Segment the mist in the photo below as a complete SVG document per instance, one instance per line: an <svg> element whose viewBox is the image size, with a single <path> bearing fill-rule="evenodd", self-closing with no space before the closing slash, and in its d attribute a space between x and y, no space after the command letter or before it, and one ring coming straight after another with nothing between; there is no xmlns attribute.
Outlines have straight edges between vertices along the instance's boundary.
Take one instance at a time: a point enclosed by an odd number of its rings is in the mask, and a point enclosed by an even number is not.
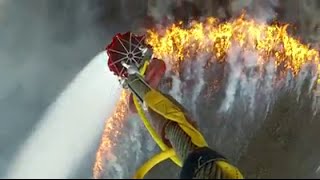
<svg viewBox="0 0 320 180"><path fill-rule="evenodd" d="M55 1L45 0L31 0L27 1L11 0L1 0L0 5L0 97L0 142L1 146L0 151L0 177L5 176L10 163L16 158L17 154L25 142L35 131L41 118L44 114L49 106L54 102L56 98L66 87L89 61L97 54L102 51L111 38L117 31L128 30L121 17L114 17L107 24L101 20L105 10L112 9L112 2L107 6L101 7L101 1L88 1L84 0L76 1L69 1L59 0ZM89 157L84 157L82 164L79 168L89 169L85 172L81 171L74 172L74 176L91 177L91 167L94 160L91 156ZM104 82L108 80L108 69L104 64L100 64L106 74L101 73L101 81ZM96 150L99 138L100 137L96 137L95 143L90 147L93 152ZM105 100L108 96L107 91L104 96L100 98ZM99 107L105 108L107 113L108 107ZM94 89L92 93L98 90Z"/></svg>
<svg viewBox="0 0 320 180"><path fill-rule="evenodd" d="M166 16L170 19L175 17L173 10L176 6L186 9L181 1L153 1L125 0L117 1L89 0L68 1L64 0L0 0L0 122L0 177L7 175L8 168L17 158L28 139L41 124L41 119L48 108L68 85L96 54L102 51L115 33L141 29L145 16L151 16L159 21ZM271 99L263 99L271 104L264 108L263 112L257 111L255 113L269 116L255 116L256 122L248 117L245 110L248 106L232 105L232 98L237 99L232 92L234 86L229 86L230 99L225 99L227 103L223 103L225 95L221 92L212 97L208 97L205 102L198 94L206 88L206 81L202 81L203 76L207 77L198 66L203 66L199 63L192 68L197 70L192 78L200 78L199 86L195 87L191 102L184 102L185 95L180 91L183 84L178 77L173 77L173 87L169 93L179 101L196 106L201 103L201 108L192 107L191 111L199 120L200 126L210 144L235 162L239 162L240 167L251 177L259 177L260 169L268 166L271 175L261 177L274 177L278 175L282 177L291 177L293 171L301 177L310 176L310 171L315 172L319 166L319 147L315 147L318 128L317 124L307 124L313 121L308 113L309 103L303 94L298 102L296 96L290 95L287 99L279 98L276 103L273 96L268 96L272 89L268 82L272 80L274 70L270 67L264 88L268 93L263 96ZM249 14L263 21L269 21L275 18L292 24L297 28L293 34L315 47L319 47L319 4L317 0L300 0L262 1L231 0L229 1L194 1L195 6L199 9L204 16L211 15L226 19L236 16L243 9L249 10ZM107 163L107 167L105 177L130 177L134 170L156 150L153 146L146 149L140 148L153 143L148 137L141 133L142 126L136 121L128 121L132 124L125 125L127 130L119 141L124 142L116 150L115 155L127 157L112 163ZM91 170L99 140L98 136L87 150L87 156L83 157L80 164L69 177L90 178L92 174ZM162 163L151 172L149 176L162 177L166 176L171 177L177 174L178 170L169 163ZM259 93L260 89L250 89L255 84L249 84L249 79L241 84L240 89L246 86L255 93ZM230 111L228 116L219 115L216 111L218 108ZM252 133L247 129L259 131L251 140L246 133ZM279 154L283 162L267 163L269 159L277 159ZM254 122L265 123L260 128L250 126ZM294 88L288 76L287 90ZM219 77L219 71L209 75L213 78ZM257 152L258 146L264 150L270 148L270 152L261 151ZM132 144L136 145L134 152L128 151ZM252 102L250 108L260 109L253 105L262 104ZM242 96L248 99L247 95L252 91L248 91ZM209 111L204 106L210 102ZM172 172L167 171L168 166L172 167ZM168 172L163 175L163 168ZM301 169L299 162L304 163ZM277 130L270 133L272 128ZM127 162L134 162L133 166ZM132 135L133 139L127 138ZM256 167L256 171L251 168ZM295 139L291 140L292 135Z"/></svg>
<svg viewBox="0 0 320 180"><path fill-rule="evenodd" d="M105 68L107 64L106 60L107 56L105 51L93 59L75 78L48 109L44 116L35 127L32 134L22 146L19 152L15 157L8 171L7 178L11 179L22 178L43 178L47 179L54 178L62 179L69 178L77 169L86 155L95 144L95 139L99 138L101 132L106 118L110 116L119 97L120 88L117 79L111 72L107 73Z"/></svg>

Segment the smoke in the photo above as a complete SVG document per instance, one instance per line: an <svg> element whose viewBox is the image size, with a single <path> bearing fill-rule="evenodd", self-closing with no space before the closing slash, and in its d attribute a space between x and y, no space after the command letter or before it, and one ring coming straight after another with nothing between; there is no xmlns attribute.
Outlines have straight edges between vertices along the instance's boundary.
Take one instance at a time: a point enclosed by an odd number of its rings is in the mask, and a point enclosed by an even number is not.
<svg viewBox="0 0 320 180"><path fill-rule="evenodd" d="M181 85L181 81L177 75L173 75L175 76L171 76L172 80L172 87L170 91L169 90L169 94L175 98L179 103L182 103L182 98Z"/></svg>
<svg viewBox="0 0 320 180"><path fill-rule="evenodd" d="M96 138L98 138L103 127L104 121L110 114L119 97L119 92L116 88L119 84L116 77L106 71L106 53L102 53L95 58L76 77L61 94L48 110L44 116L34 128L32 135L28 139L21 147L20 151L16 156L8 172L7 178L68 178L76 169L79 165L81 161L90 150L94 144Z"/></svg>
<svg viewBox="0 0 320 180"><path fill-rule="evenodd" d="M17 0L0 0L0 81L1 85L0 92L0 110L1 114L0 135L0 142L2 146L0 150L0 176L5 173L8 164L15 155L17 149L29 135L38 122L40 116L56 97L88 61L94 55L105 46L109 36L115 34L120 29L126 32L133 21L131 14L126 16L126 23L122 23L123 13L128 13L115 1L76 1L78 2L59 0L55 1L45 0L30 0L26 2ZM267 68L267 73L263 79L252 79L248 78L240 82L234 79L234 88L247 90L242 96L252 100L245 101L235 106L230 103L229 110L237 111L238 113L233 113L233 117L221 117L214 112L227 100L221 93L216 96L212 106L204 113L208 118L199 119L203 125L207 124L208 133L206 135L211 143L220 150L232 158L232 154L238 157L242 144L235 142L246 133L242 123L246 122L246 113L240 113L247 108L247 103L251 109L254 105L263 107L265 110L262 114L273 111L272 106L276 97L274 89L273 81L275 77L274 68L271 61ZM302 1L298 0L278 1L259 1L231 0L229 6L232 15L238 15L243 8L253 17L262 21L269 21L277 15L281 21L297 24L300 37L316 46L319 41L319 1ZM171 16L170 10L174 7L175 1L129 1L136 6L126 5L125 1L121 1L123 7L132 12L144 12L147 5L147 14L160 21L163 16ZM171 94L181 102L185 99L181 90L183 82L179 81L179 77L174 75L173 88ZM91 177L91 158L87 158L84 166L87 172L79 172L86 177ZM289 73L286 80L286 90L297 87ZM205 9L210 2L197 1L198 9ZM201 73L203 69L198 67L195 74L200 83L203 79ZM97 19L101 20L105 27L97 27ZM283 9L279 12L274 9L278 5ZM202 89L201 82L197 87L195 91ZM266 108L263 103L259 103L264 102L270 102ZM230 79L232 74L237 72L231 72L227 75ZM194 101L196 96L194 94L190 101ZM238 96L234 96L234 100L238 102ZM219 8L211 7L214 12ZM130 163L123 161L121 165ZM125 177L126 173L118 176ZM225 82L232 82L227 78ZM226 86L231 88L231 83ZM133 143L128 141L129 146Z"/></svg>
<svg viewBox="0 0 320 180"><path fill-rule="evenodd" d="M278 104L283 101L282 97L289 94L301 103L307 101L305 94L306 90L310 94L316 79L314 72L310 70L310 65L306 65L295 80L289 71L286 76L280 77L279 72L275 68L273 59L267 59L268 63L262 68L258 62L258 55L254 52L244 52L237 47L232 47L228 54L227 64L224 71L226 75L223 81L224 85L220 92L213 95L212 100L206 99L198 103L198 109L196 113L193 101L203 99L194 92L204 88L200 86L202 81L209 83L204 77L212 76L209 72L205 72L205 76L198 76L197 73L203 71L204 66L195 67L188 61L184 65L189 67L185 68L183 74L188 76L185 78L184 76L174 77L172 88L170 93L187 107L191 111L198 116L202 129L208 130L206 135L213 146L225 154L236 163L246 150L246 147L252 139L255 133L265 124L265 120L270 119L279 106L275 106L275 102ZM284 7L288 9L284 12L279 11L278 8L283 8L284 2L276 1L243 1L230 1L231 10L233 15L238 15L244 8L250 17L262 22L267 23L273 20L287 11L292 13L289 5ZM193 79L195 83L184 86L189 79ZM207 110L201 110L207 101L211 104L204 108ZM206 2L199 6L199 9L206 6ZM302 94L304 99L298 99ZM287 0L285 3L292 3ZM285 21L283 18L279 21ZM316 12L316 10L311 11Z"/></svg>
<svg viewBox="0 0 320 180"><path fill-rule="evenodd" d="M231 48L230 51L227 62L230 64L230 75L227 85L228 83L226 90L226 96L224 101L221 107L221 111L225 112L228 111L234 102L235 96L236 96L236 92L238 85L238 84L242 70L242 65L238 60L240 52L240 48L234 48L236 49Z"/></svg>
<svg viewBox="0 0 320 180"><path fill-rule="evenodd" d="M234 46L229 50L227 59L228 67L228 78L226 87L225 92L225 97L221 105L220 109L220 113L230 113L232 109L238 103L235 103L236 99L243 102L242 106L247 109L252 118L254 118L254 115L257 109L255 108L260 108L262 103L266 103L266 107L265 112L267 113L272 102L277 89L276 90L275 79L277 76L273 59L270 59L265 65L264 70L265 68L265 73L261 73L261 66L258 61L259 56L258 56L257 52L247 51L242 51L239 46Z"/></svg>
<svg viewBox="0 0 320 180"><path fill-rule="evenodd" d="M0 0L0 11L1 9L0 18L0 22L1 20L3 17L1 17L5 14L3 13L5 10L3 7L5 6L6 0Z"/></svg>
<svg viewBox="0 0 320 180"><path fill-rule="evenodd" d="M165 17L171 17L172 15L172 7L174 7L175 1L167 0L164 0L160 1L149 1L148 15L152 16L155 20L155 21L160 22Z"/></svg>
<svg viewBox="0 0 320 180"><path fill-rule="evenodd" d="M55 100L58 95L74 77L89 61L94 56L105 47L111 36L123 28L128 31L127 25L123 25L123 21L121 15L111 16L101 19L106 13L105 9L112 9L117 3L116 1L108 2L108 5L101 6L105 3L98 0L92 1L82 0L76 1L71 1L59 0L55 1L45 0L33 0L27 1L12 0L0 2L0 74L0 112L1 116L0 131L0 177L3 177L7 170L9 164L15 156L21 145L32 133L37 124L49 105ZM86 157L82 164L79 171L75 172L75 176L87 177L91 177L91 166L94 158ZM108 78L106 73L99 78ZM96 145L91 147L94 152ZM108 96L105 93L101 99ZM95 140L98 141L99 137Z"/></svg>
<svg viewBox="0 0 320 180"><path fill-rule="evenodd" d="M190 67L194 68L193 72L191 73L193 77L191 77L191 79L195 79L199 81L194 81L194 87L192 92L191 101L192 104L191 105L193 112L194 115L197 114L196 112L198 100L200 96L205 84L204 75L204 69L206 61L208 58L206 55L202 55L198 56L196 61L190 61L192 62L192 66Z"/></svg>
<svg viewBox="0 0 320 180"><path fill-rule="evenodd" d="M241 13L244 9L248 14L248 15L259 21L266 22L267 22L275 18L276 18L277 14L275 11L275 9L279 4L278 0L233 0L230 5L231 11L233 15L237 15Z"/></svg>
<svg viewBox="0 0 320 180"><path fill-rule="evenodd" d="M281 111L287 112L291 107L284 108L277 106L280 101L287 106L291 106L287 99L283 100L281 97L289 94L295 98L304 91L304 87L307 79L311 77L311 81L308 85L309 93L312 86L315 82L315 76L310 76L302 72L308 72L308 68L303 70L296 80L289 71L286 76L280 78L275 68L273 59L268 59L269 63L265 64L262 75L259 69L258 60L256 52L248 52L244 53L237 47L232 47L228 55L228 63L225 67L224 72L223 86L218 93L214 94L212 99L206 99L200 102L204 98L197 95L200 89L208 86L206 77L211 76L210 72L206 72L200 64L196 66L189 61L183 62L185 68L182 74L176 75L166 74L172 78L172 87L169 93L191 111L196 114L201 126L205 133L210 145L236 163L240 161L242 156L251 157L247 152L247 147L250 143L258 131L270 118L279 119L275 122L276 130L263 129L263 134L266 130L268 135L281 131L277 125L282 123L281 120L291 123L283 125L288 128L294 120L286 120L290 117L283 118L278 116L274 117L274 112ZM291 23L293 21L286 21L283 14L288 12L293 13L291 17L295 19L302 19L301 17L295 18L297 11L291 9L293 3L290 1L283 2L279 1L248 1L229 1L232 16L237 16L244 8L250 17L262 22L267 23L278 17L282 17L280 20ZM160 8L155 13L156 20L163 16L170 16L166 9ZM201 9L210 3L193 2ZM194 101L198 101L198 108L196 111ZM287 9L283 12L279 12L278 8L283 8ZM311 23L308 27L315 27L315 23ZM257 165L264 164L265 161L261 160ZM299 108L293 108L293 111L299 111ZM318 10L311 10L311 15ZM319 16L310 17L310 19L315 19ZM210 105L204 106L207 101ZM193 83L187 85L192 79ZM253 171L250 165L250 172ZM172 5L167 5L172 9ZM306 20L301 24L306 24ZM303 124L303 120L298 122ZM203 87L202 82L205 82Z"/></svg>
<svg viewBox="0 0 320 180"><path fill-rule="evenodd" d="M124 132L116 141L118 142L114 150L109 155L105 165L105 169L103 178L110 178L114 179L119 178L132 178L137 169L153 155L156 153L156 147L155 143L146 130L140 119L137 115L132 115L124 125L124 127L120 130Z"/></svg>

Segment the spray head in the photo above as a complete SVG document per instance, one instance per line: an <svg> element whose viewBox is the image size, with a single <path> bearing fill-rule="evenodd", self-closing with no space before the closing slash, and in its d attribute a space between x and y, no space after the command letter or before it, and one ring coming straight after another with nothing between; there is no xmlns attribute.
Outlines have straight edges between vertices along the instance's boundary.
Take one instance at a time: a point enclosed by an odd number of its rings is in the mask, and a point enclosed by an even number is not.
<svg viewBox="0 0 320 180"><path fill-rule="evenodd" d="M138 68L137 67L137 66L130 64L125 63L127 62L122 61L121 63L123 67L125 67L127 70L128 75L138 74L139 72Z"/></svg>

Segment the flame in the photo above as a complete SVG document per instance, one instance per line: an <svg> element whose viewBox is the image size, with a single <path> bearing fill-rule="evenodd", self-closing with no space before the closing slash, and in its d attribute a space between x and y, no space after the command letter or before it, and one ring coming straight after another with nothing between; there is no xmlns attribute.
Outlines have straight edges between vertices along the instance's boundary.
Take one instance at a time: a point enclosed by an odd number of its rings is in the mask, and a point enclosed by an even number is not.
<svg viewBox="0 0 320 180"><path fill-rule="evenodd" d="M111 153L117 142L116 141L120 134L121 136L121 130L123 126L123 121L125 120L128 113L128 106L127 97L128 93L124 90L121 94L119 102L118 102L114 112L112 116L111 117L107 119L104 130L102 136L100 145L96 154L96 160L93 169L93 176L96 180L97 179L101 178L104 168L105 160L108 159L112 158Z"/></svg>
<svg viewBox="0 0 320 180"><path fill-rule="evenodd" d="M225 62L228 52L233 45L239 45L243 51L253 51L258 53L258 65L262 67L273 58L275 67L283 72L287 72L291 71L294 75L298 74L304 64L313 63L319 67L315 69L320 71L319 59L320 60L318 51L309 47L309 45L302 44L299 40L292 37L287 33L288 24L284 25L270 25L246 19L244 15L242 15L236 19L226 22L220 22L218 19L211 17L201 22L195 21L191 22L186 28L182 22L160 29L153 29L147 30L147 34L146 43L153 47L153 52L155 57L163 59L171 65L173 72L179 73L180 69L180 63L186 60L192 60L198 53L207 53L211 55L216 62ZM127 93L123 92L119 102L112 117L107 119L100 146L96 155L96 160L93 171L95 178L100 178L104 167L104 160L110 158L110 154L116 144L116 139L121 133L122 124L127 115L127 100L126 102ZM218 85L215 83L208 89L209 94L219 89ZM318 81L320 85L320 79Z"/></svg>
<svg viewBox="0 0 320 180"><path fill-rule="evenodd" d="M211 17L201 22L193 21L187 28L181 22L159 30L147 30L146 44L152 45L155 57L165 59L172 65L174 72L178 72L180 63L185 60L190 60L199 53L209 53L219 62L225 62L228 51L232 45L239 45L243 51L252 51L257 52L259 56L258 61L259 66L265 65L273 57L275 67L286 71L290 70L296 76L303 66L308 63L314 63L318 65L320 60L318 51L314 49L309 48L309 46L303 44L298 40L290 36L287 31L288 25L270 25L246 19L244 14L234 20L226 22L219 22L219 20Z"/></svg>

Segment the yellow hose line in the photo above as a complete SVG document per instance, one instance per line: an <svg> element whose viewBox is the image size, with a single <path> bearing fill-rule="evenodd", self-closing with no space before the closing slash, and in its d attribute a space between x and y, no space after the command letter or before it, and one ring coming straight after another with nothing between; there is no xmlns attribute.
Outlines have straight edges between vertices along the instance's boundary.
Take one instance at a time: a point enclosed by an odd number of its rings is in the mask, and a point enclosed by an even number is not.
<svg viewBox="0 0 320 180"><path fill-rule="evenodd" d="M145 115L145 114L141 106L138 101L137 97L133 95L133 101L139 115L144 125L153 139L162 151L163 152L161 152L157 154L145 163L139 168L134 176L134 179L140 179L144 178L145 174L146 174L155 166L159 163L169 158L176 164L180 167L182 167L182 163L181 161L176 155L175 151L171 148L171 149L164 143L150 123ZM143 66L140 70L140 74L143 75L145 74L148 65L149 65L148 61L146 61Z"/></svg>
<svg viewBox="0 0 320 180"><path fill-rule="evenodd" d="M149 133L156 143L161 148L159 149L163 150L163 151L168 149L167 145L163 143L163 142L158 135L155 130L147 119L140 104L139 104L137 99L136 96L133 96L133 101L139 115L145 126Z"/></svg>
<svg viewBox="0 0 320 180"><path fill-rule="evenodd" d="M168 147L162 140L156 132L154 128L153 128L151 124L148 120L141 106L138 101L138 100L134 95L133 98L134 104L140 117L149 133L153 139L163 152L169 149ZM176 156L172 157L171 156L171 160L180 167L182 167L182 163L180 159Z"/></svg>
<svg viewBox="0 0 320 180"><path fill-rule="evenodd" d="M148 106L150 108L157 113L168 120L176 122L185 133L190 137L192 142L199 147L206 147L208 146L206 141L202 134L194 127L189 123L185 116L184 112L176 105L166 97L159 92L153 89L150 91L145 95L144 100Z"/></svg>
<svg viewBox="0 0 320 180"><path fill-rule="evenodd" d="M201 133L195 129L192 125L187 122L184 116L183 117L179 108L175 106L172 102L165 97L158 93L154 90L150 90L151 94L147 93L147 97L145 99L150 107L161 115L165 117L169 120L177 122L180 126L196 143L203 146L207 146L207 145ZM134 176L134 179L143 179L146 174L155 166L159 163L169 158L179 166L182 167L182 161L178 158L173 148L169 149L167 145L163 143L162 139L158 135L146 117L144 112L141 106L138 101L137 97L133 96L134 104L140 117L151 136L161 149L163 151L153 157L141 166L138 170ZM216 161L217 165L223 170L223 174L224 179L243 179L241 172L234 166L224 161ZM149 95L154 95L152 97ZM159 102L158 100L162 98Z"/></svg>
<svg viewBox="0 0 320 180"><path fill-rule="evenodd" d="M142 166L136 171L136 173L133 178L136 179L143 179L146 174L155 166L161 162L169 158L176 156L174 149L173 150L172 148L165 151L163 151L158 154L157 154L150 159Z"/></svg>
<svg viewBox="0 0 320 180"><path fill-rule="evenodd" d="M149 64L149 63L147 60L139 71L140 74L143 75L144 75L146 71Z"/></svg>
<svg viewBox="0 0 320 180"><path fill-rule="evenodd" d="M150 108L167 119L168 120L176 122L185 133L188 134L194 144L200 147L204 147L208 146L204 138L200 132L188 122L182 110L167 98L157 91L153 89L147 93L144 99L148 106ZM164 143L150 123L145 115L144 111L138 101L137 97L133 95L133 101L139 115L149 133L153 139L155 141L162 151L154 156L146 162L139 168L134 176L134 179L141 179L155 166L161 162L169 158L176 164L180 167L182 167L181 159L178 158L174 149L170 148ZM223 161L217 161L217 165L224 170L224 175L226 178L237 179L243 179L243 177L239 170L235 167L228 163ZM147 61L140 70L140 74L143 76L146 71L147 67L149 63Z"/></svg>
<svg viewBox="0 0 320 180"><path fill-rule="evenodd" d="M244 178L240 171L234 166L224 161L217 161L216 163L218 167L220 167L223 171L224 180L225 179L244 179Z"/></svg>

